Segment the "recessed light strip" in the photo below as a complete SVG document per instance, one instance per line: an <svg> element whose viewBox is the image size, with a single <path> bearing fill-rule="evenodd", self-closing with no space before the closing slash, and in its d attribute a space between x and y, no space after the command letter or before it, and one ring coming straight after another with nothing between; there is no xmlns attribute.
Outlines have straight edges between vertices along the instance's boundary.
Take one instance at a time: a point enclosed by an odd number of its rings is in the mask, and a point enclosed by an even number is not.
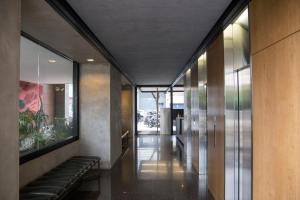
<svg viewBox="0 0 300 200"><path fill-rule="evenodd" d="M52 59L49 59L48 62L51 63L56 63L56 60Z"/></svg>
<svg viewBox="0 0 300 200"><path fill-rule="evenodd" d="M87 60L86 58L87 62L92 62L96 61L92 58L88 58Z"/></svg>

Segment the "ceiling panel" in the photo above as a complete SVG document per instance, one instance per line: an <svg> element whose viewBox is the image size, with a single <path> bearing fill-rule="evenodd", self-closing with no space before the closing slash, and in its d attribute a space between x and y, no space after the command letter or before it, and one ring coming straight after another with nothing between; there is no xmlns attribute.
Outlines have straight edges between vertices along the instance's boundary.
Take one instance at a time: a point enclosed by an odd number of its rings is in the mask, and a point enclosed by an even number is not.
<svg viewBox="0 0 300 200"><path fill-rule="evenodd" d="M77 13L105 46L121 66L122 70L126 73L139 85L169 84L173 81L213 26L229 4L231 0L168 0L164 1L156 0L128 0L124 1L114 0L91 0L87 1L77 0L67 0Z"/></svg>

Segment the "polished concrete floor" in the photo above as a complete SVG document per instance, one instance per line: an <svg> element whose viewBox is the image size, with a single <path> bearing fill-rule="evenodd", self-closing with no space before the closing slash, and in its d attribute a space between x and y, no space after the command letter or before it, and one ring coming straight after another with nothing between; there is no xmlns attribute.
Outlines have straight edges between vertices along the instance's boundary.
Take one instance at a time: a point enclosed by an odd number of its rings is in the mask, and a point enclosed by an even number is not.
<svg viewBox="0 0 300 200"><path fill-rule="evenodd" d="M103 171L100 181L100 193L98 190L98 185L97 181L84 184L76 193L72 199L81 200L166 200L187 200L206 199L206 194L205 189L206 183L205 176L200 176L193 171L183 155L183 151L175 136L159 135L142 135L137 137L129 149L110 171Z"/></svg>

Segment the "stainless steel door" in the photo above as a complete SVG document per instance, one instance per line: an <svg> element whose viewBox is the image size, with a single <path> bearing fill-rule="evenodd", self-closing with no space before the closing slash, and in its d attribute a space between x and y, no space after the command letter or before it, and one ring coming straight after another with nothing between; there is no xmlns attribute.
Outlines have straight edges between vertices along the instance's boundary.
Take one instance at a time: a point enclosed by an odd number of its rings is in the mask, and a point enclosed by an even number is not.
<svg viewBox="0 0 300 200"><path fill-rule="evenodd" d="M207 68L206 57L206 53L203 53L198 60L198 80L199 102L199 110L198 114L199 120L199 174L202 175L206 175L207 173L207 90L206 86L207 82Z"/></svg>
<svg viewBox="0 0 300 200"><path fill-rule="evenodd" d="M184 150L186 157L186 166L188 171L192 170L192 144L191 118L191 70L189 70L185 73L184 80L184 117L183 130Z"/></svg>
<svg viewBox="0 0 300 200"><path fill-rule="evenodd" d="M200 189L200 199L207 199L207 192L208 188L207 183L207 86L207 72L206 57L206 53L203 53L198 60L198 80L199 102L199 110L198 114L199 120L199 179L201 180L199 185Z"/></svg>
<svg viewBox="0 0 300 200"><path fill-rule="evenodd" d="M195 63L192 68L191 71L191 119L192 139L192 163L193 167L198 174L199 172L199 114L198 116L199 110L199 100L198 81L198 63Z"/></svg>
<svg viewBox="0 0 300 200"><path fill-rule="evenodd" d="M252 131L251 116L251 73L250 66L246 68L242 69L237 72L238 82L238 93L239 115L239 173L239 200L250 200L251 198L251 158L251 152L252 144L251 139L252 139L251 135Z"/></svg>
<svg viewBox="0 0 300 200"><path fill-rule="evenodd" d="M192 163L195 170L201 175L206 175L207 171L207 135L206 122L207 116L206 118L207 112L207 99L206 84L207 80L206 57L206 53L205 53L199 57L198 62L194 66L191 71L191 114L192 144Z"/></svg>
<svg viewBox="0 0 300 200"><path fill-rule="evenodd" d="M238 195L238 141L238 109L238 94L236 89L237 81L237 74L233 72L233 69L230 70L229 64L226 70L226 62L225 65L225 200L235 200Z"/></svg>
<svg viewBox="0 0 300 200"><path fill-rule="evenodd" d="M225 63L225 200L251 200L252 197L251 192L252 183L251 176L252 171L251 166L252 139L251 110L251 71L249 47L249 37L248 14L247 8L237 19L234 23L230 24L225 30L223 34L224 38L224 45L225 49L224 53Z"/></svg>

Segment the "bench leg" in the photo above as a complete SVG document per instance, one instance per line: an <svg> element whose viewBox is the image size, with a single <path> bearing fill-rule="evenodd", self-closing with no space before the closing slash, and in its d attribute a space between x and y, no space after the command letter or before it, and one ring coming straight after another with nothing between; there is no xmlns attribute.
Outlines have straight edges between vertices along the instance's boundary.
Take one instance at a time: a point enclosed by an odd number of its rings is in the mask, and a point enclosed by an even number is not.
<svg viewBox="0 0 300 200"><path fill-rule="evenodd" d="M98 190L101 195L101 187L100 176L102 175L99 175L98 180ZM100 160L98 160L98 169L100 172Z"/></svg>

